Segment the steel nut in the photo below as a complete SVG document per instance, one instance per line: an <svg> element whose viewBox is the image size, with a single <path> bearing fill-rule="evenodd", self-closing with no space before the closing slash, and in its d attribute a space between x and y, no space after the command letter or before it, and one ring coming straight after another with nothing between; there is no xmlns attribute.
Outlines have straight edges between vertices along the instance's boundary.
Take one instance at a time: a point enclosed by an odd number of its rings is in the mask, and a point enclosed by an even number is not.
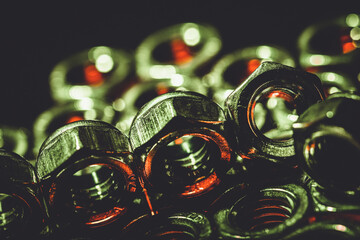
<svg viewBox="0 0 360 240"><path fill-rule="evenodd" d="M220 176L229 163L231 156L231 149L225 136L224 125L225 118L221 107L205 96L194 92L183 92L179 91L160 95L143 106L134 119L130 128L130 142L135 154L140 176L149 187L163 193L174 194L185 197L193 197L207 192L216 186L220 181Z"/></svg>
<svg viewBox="0 0 360 240"><path fill-rule="evenodd" d="M170 79L174 74L197 75L213 57L219 53L222 44L220 36L218 32L213 26L193 23L188 22L174 25L169 27L158 30L144 39L137 48L135 53L136 69L136 73L143 81L147 81L157 79Z"/></svg>
<svg viewBox="0 0 360 240"><path fill-rule="evenodd" d="M136 191L135 175L129 166L132 160L128 138L113 126L101 121L82 120L65 125L57 130L45 140L40 150L36 165L37 174L42 182L44 193L50 214L60 224L76 222L83 226L96 227L110 223L126 213L132 197L131 193Z"/></svg>
<svg viewBox="0 0 360 240"><path fill-rule="evenodd" d="M125 51L104 46L97 46L80 52L79 52L59 62L52 70L49 77L49 84L51 96L56 102L65 102L71 100L86 98L91 98L104 99L110 90L119 84L122 84L130 73L132 60L130 54Z"/></svg>
<svg viewBox="0 0 360 240"><path fill-rule="evenodd" d="M29 162L17 154L0 149L0 222L0 239L22 239L29 235L35 236L39 236L40 232L44 226L45 212L43 205L43 200L34 168Z"/></svg>
<svg viewBox="0 0 360 240"><path fill-rule="evenodd" d="M291 166L296 165L295 156L294 141L292 135L292 123L296 121L299 115L307 109L308 107L324 98L320 81L317 76L300 70L277 63L271 62L263 62L247 79L230 94L225 103L225 113L228 121L233 125L235 136L237 140L237 150L240 156L246 159L262 159L266 162L271 162L287 164Z"/></svg>
<svg viewBox="0 0 360 240"><path fill-rule="evenodd" d="M299 185L293 184L286 184L288 185L275 186L260 188L254 188L246 189L240 194L229 196L224 195L216 200L221 202L218 209L212 209L209 211L214 211L214 218L215 228L219 239L280 239L290 233L299 228L306 217L310 207L309 206L310 202L306 190ZM221 201L223 197L227 201Z"/></svg>
<svg viewBox="0 0 360 240"><path fill-rule="evenodd" d="M360 166L357 156L360 154L360 132L359 127L360 115L359 111L360 107L360 96L355 94L345 93L339 93L330 96L323 102L316 104L312 106L300 116L296 123L293 124L296 152L303 167L310 177L311 177L322 186L333 190L345 192L358 192L360 189L360 177L357 170Z"/></svg>

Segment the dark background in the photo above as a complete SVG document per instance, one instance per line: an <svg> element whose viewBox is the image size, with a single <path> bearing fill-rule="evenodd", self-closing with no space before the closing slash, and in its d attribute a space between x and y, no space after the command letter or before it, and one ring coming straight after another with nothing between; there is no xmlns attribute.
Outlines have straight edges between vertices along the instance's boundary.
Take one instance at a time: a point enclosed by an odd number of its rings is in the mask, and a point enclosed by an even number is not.
<svg viewBox="0 0 360 240"><path fill-rule="evenodd" d="M1 109L0 124L25 127L30 129L34 120L40 113L53 105L49 94L48 77L52 68L57 62L74 53L98 45L107 45L133 51L144 38L156 30L169 26L176 23L190 21L210 24L217 28L223 39L222 55L234 50L254 44L274 44L282 46L290 51L296 56L296 40L303 29L309 25L321 20L340 16L347 13L355 12L359 13L359 9L351 2L338 1L318 2L314 5L299 1L275 2L215 1L197 1L119 1L115 4L103 1L97 1L97 5L88 1L70 4L62 1L53 1L45 6L31 2L26 4L14 3L13 5L1 3L1 21L0 38L2 43L0 59L1 81L0 107Z"/></svg>

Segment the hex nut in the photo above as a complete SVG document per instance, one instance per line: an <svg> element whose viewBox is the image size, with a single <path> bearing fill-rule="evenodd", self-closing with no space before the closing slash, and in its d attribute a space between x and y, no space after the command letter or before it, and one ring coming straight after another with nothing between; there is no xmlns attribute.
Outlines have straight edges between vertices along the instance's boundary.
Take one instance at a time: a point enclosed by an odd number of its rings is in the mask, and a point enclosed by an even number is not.
<svg viewBox="0 0 360 240"><path fill-rule="evenodd" d="M182 92L178 91L161 95L152 100L143 106L138 113L132 123L130 130L130 141L135 155L137 156L136 161L140 172L140 176L144 179L146 183L153 187L153 185L149 180L156 165L152 164L158 151L176 139L186 136L190 136L199 138L217 145L219 157L214 163L216 171L207 178L202 181L192 184L185 189L182 195L190 197L207 191L218 183L218 176L226 167L231 158L231 149L227 140L224 126L225 118L221 107L205 96L194 92Z"/></svg>
<svg viewBox="0 0 360 240"><path fill-rule="evenodd" d="M132 58L129 53L120 49L116 49L104 46L97 46L80 52L79 52L64 59L58 63L56 65L52 70L49 77L49 82L51 97L57 102L64 102L77 99L88 98L104 99L111 88L124 81L130 72L132 62ZM83 66L91 67L90 71L93 74L100 75L103 82L100 85L82 84L78 75L71 83L69 76L71 75L70 72L77 68L82 68L85 73L87 68ZM107 68L105 72L100 72L98 68L100 66Z"/></svg>
<svg viewBox="0 0 360 240"><path fill-rule="evenodd" d="M76 175L79 170L83 170L90 166L105 167L113 172L106 179L112 179L98 186L107 188L102 192L110 198L113 198L109 189L116 192L118 187L113 188L105 184L114 182L121 178L124 185L124 196L120 196L124 200L118 204L123 206L113 206L114 208L109 210L107 215L102 213L81 218L82 223L93 227L106 224L123 214L126 209L126 205L131 198L131 192L135 192L136 188L136 178L130 166L132 159L132 155L128 138L113 126L107 123L100 121L82 120L65 125L57 130L45 140L40 150L36 165L36 171L42 183L47 204L52 215L60 219L67 206L63 206L65 197L64 199L63 193L69 191L71 182L69 177ZM100 177L94 178L94 184L102 183ZM91 195L86 200L91 206L93 200ZM91 179L86 182L91 184Z"/></svg>
<svg viewBox="0 0 360 240"><path fill-rule="evenodd" d="M318 22L307 27L300 35L298 39L298 46L300 54L299 58L300 64L303 68L312 67L334 66L355 65L359 60L359 43L358 39L352 39L351 34L352 29L357 29L360 25L358 20L353 21L349 21L350 18L360 19L360 15L352 13L325 21ZM338 34L338 39L334 39L339 45L334 47L333 45L327 45L327 49L324 49L324 46L318 44L314 44L325 40L331 42L331 41L335 34ZM341 42L341 32L349 32L349 34L342 36L346 39L349 39L348 42ZM346 49L346 43L350 44L350 49ZM338 48L338 53L333 51ZM352 70L350 67L348 70ZM332 46L332 48L328 47Z"/></svg>
<svg viewBox="0 0 360 240"><path fill-rule="evenodd" d="M360 189L360 179L357 170L360 166L355 156L358 156L360 151L360 133L358 125L360 120L359 116L360 96L356 94L348 93L340 93L331 95L323 102L314 105L305 111L293 125L296 150L299 160L302 166L309 176L322 186L333 190L342 192L353 191L358 192Z"/></svg>
<svg viewBox="0 0 360 240"><path fill-rule="evenodd" d="M284 185L277 185L258 188L258 187L247 189L245 188L237 197L224 195L216 201L222 202L215 209L211 209L214 214L214 221L216 228L218 238L235 239L270 239L268 238L280 239L298 228L306 217L310 207L310 203L307 191L302 186L295 184L288 184ZM221 201L223 197L227 201Z"/></svg>
<svg viewBox="0 0 360 240"><path fill-rule="evenodd" d="M197 70L212 59L221 50L222 42L219 33L215 28L209 25L198 24L188 22L190 23L181 23L160 30L150 35L143 40L137 48L135 53L136 69L137 74L142 80L147 81L157 79L169 79L173 74L196 75ZM175 48L171 54L176 54L177 49L182 55L187 52L192 54L189 58L184 61L177 62L176 59L168 61L161 60L155 57L155 54L161 44L174 44ZM194 38L192 42L186 40L189 33L194 33Z"/></svg>
<svg viewBox="0 0 360 240"><path fill-rule="evenodd" d="M258 100L260 102L261 98L267 99L271 96L277 96L287 102L285 104L291 103L296 111L295 118L313 104L322 100L324 96L319 78L315 75L287 66L278 63L270 62L263 62L247 79L230 94L225 103L225 113L228 121L232 124L237 142L236 150L243 158L250 159L262 159L267 162L284 163L292 166L296 164L295 157L294 141L290 134L289 138L281 139L272 139L264 135L256 125L254 110ZM291 133L291 125L289 125L289 130Z"/></svg>

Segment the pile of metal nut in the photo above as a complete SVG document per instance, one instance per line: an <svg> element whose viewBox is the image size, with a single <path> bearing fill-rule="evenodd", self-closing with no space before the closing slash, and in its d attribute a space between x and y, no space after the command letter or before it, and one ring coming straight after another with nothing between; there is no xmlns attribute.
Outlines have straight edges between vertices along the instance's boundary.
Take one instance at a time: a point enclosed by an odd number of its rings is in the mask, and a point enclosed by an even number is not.
<svg viewBox="0 0 360 240"><path fill-rule="evenodd" d="M184 23L161 29L144 39L133 56L127 51L106 46L97 46L69 57L58 63L51 72L49 86L55 105L42 113L36 120L31 134L21 129L5 126L0 128L0 183L0 239L7 239L126 239L209 239L360 239L360 127L360 97L358 93L360 77L360 15L352 13L345 16L308 26L299 37L297 59L282 47L270 45L252 46L234 51L227 55L221 55L221 38L216 29L206 24Z"/></svg>

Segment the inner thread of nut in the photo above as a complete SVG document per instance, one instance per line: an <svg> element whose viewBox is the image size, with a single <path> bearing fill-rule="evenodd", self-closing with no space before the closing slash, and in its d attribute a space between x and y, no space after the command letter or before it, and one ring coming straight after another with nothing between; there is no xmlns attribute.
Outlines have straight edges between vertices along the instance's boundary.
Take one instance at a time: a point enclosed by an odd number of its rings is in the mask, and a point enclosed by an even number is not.
<svg viewBox="0 0 360 240"><path fill-rule="evenodd" d="M206 140L202 138L188 135L178 138L166 146L159 149L154 158L153 167L153 172L150 180L155 184L163 185L165 184L172 187L177 187L184 188L185 186L194 184L210 176L214 171L214 163L215 159L219 158L219 150L215 143Z"/></svg>
<svg viewBox="0 0 360 240"><path fill-rule="evenodd" d="M280 224L284 222L292 216L296 206L293 196L288 196L284 193L279 194L270 190L262 192L257 195L249 195L244 198L235 205L233 207L229 216L232 224L237 228L241 228L242 230L250 232L254 232L275 227Z"/></svg>
<svg viewBox="0 0 360 240"><path fill-rule="evenodd" d="M256 99L252 104L251 111L251 116L253 123L260 132L265 136L273 140L281 141L291 139L293 134L292 125L299 117L295 100L294 94L288 91L277 89L265 89Z"/></svg>
<svg viewBox="0 0 360 240"><path fill-rule="evenodd" d="M83 217L87 217L106 212L119 205L122 200L124 195L123 193L126 189L125 179L119 174L108 167L103 165L90 165L78 171L70 177L68 183L70 186L68 194L70 196L68 205L70 205L75 213Z"/></svg>
<svg viewBox="0 0 360 240"><path fill-rule="evenodd" d="M9 231L12 228L16 228L21 221L23 221L24 215L24 208L17 199L10 195L2 193L0 193L0 233Z"/></svg>

